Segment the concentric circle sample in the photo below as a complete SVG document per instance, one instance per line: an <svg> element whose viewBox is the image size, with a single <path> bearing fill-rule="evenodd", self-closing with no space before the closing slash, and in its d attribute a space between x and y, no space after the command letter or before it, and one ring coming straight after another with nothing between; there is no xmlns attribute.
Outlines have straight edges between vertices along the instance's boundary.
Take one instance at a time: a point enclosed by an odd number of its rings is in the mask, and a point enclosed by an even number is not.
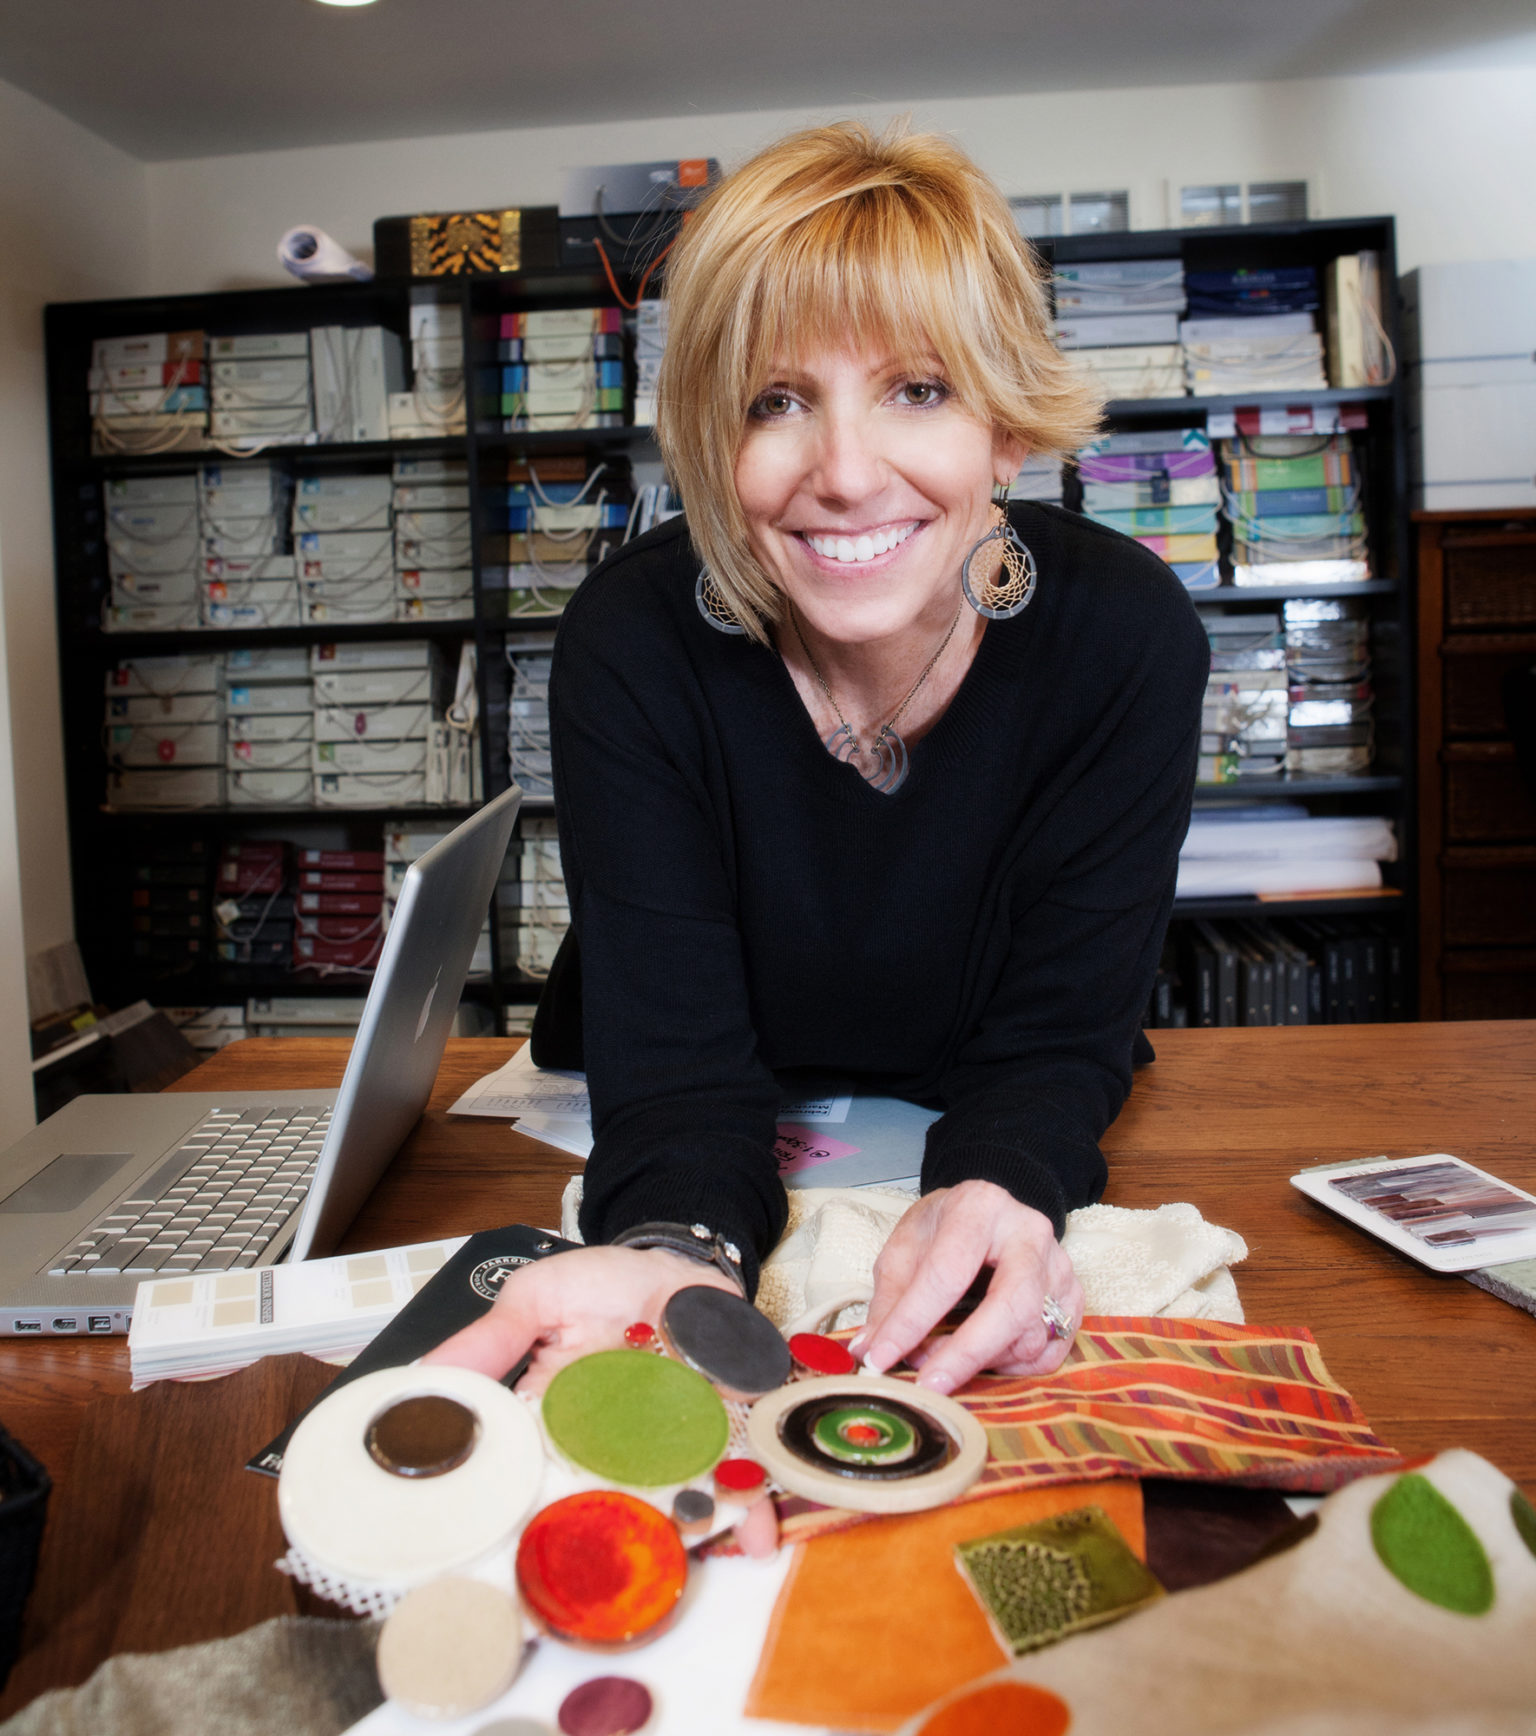
<svg viewBox="0 0 1536 1736"><path fill-rule="evenodd" d="M299 1422L286 1452L278 1490L279 1513L287 1539L317 1567L347 1585L403 1591L429 1578L464 1568L507 1540L536 1500L543 1474L544 1452L537 1425L525 1403L487 1376L447 1365L383 1369L337 1388ZM426 1396L450 1399L472 1413L478 1433L470 1455L454 1468L433 1476L402 1476L384 1468L369 1451L368 1438L374 1424L402 1400Z"/></svg>
<svg viewBox="0 0 1536 1736"><path fill-rule="evenodd" d="M777 1482L792 1493L834 1506L879 1513L911 1512L942 1504L963 1492L980 1475L988 1456L986 1434L964 1408L950 1399L889 1377L803 1379L758 1401L747 1420L747 1439L753 1453Z"/></svg>
<svg viewBox="0 0 1536 1736"><path fill-rule="evenodd" d="M857 1362L844 1344L824 1334L806 1332L793 1334L787 1343L796 1367L812 1375L825 1376L846 1376L856 1373Z"/></svg>
<svg viewBox="0 0 1536 1736"><path fill-rule="evenodd" d="M479 1431L474 1412L456 1400L435 1393L405 1398L383 1410L370 1424L364 1439L371 1456L383 1468L398 1476L429 1477L443 1474L463 1463L473 1450Z"/></svg>
<svg viewBox="0 0 1536 1736"><path fill-rule="evenodd" d="M480 1710L504 1693L516 1676L522 1653L522 1621L510 1594L480 1580L446 1576L415 1588L394 1607L380 1634L376 1658L380 1684L387 1697L418 1716L455 1719Z"/></svg>
<svg viewBox="0 0 1536 1736"><path fill-rule="evenodd" d="M662 1335L673 1353L732 1397L753 1399L784 1384L794 1369L788 1345L769 1319L739 1295L713 1286L695 1285L678 1290L666 1301L661 1320Z"/></svg>
<svg viewBox="0 0 1536 1736"><path fill-rule="evenodd" d="M622 1647L649 1639L674 1614L686 1582L688 1557L673 1522L647 1502L619 1491L596 1490L565 1497L537 1513L522 1533L516 1556L517 1584L528 1609L550 1633L575 1645Z"/></svg>
<svg viewBox="0 0 1536 1736"><path fill-rule="evenodd" d="M780 1422L780 1439L807 1464L841 1476L875 1479L905 1478L923 1474L944 1465L958 1448L944 1429L907 1403L888 1398L856 1403L843 1394L808 1399L788 1412Z"/></svg>
<svg viewBox="0 0 1536 1736"><path fill-rule="evenodd" d="M722 1400L706 1379L674 1360L641 1350L600 1351L571 1363L554 1377L543 1397L541 1416L552 1443L574 1464L612 1482L645 1488L686 1482L710 1470L726 1450L730 1427Z"/></svg>
<svg viewBox="0 0 1536 1736"><path fill-rule="evenodd" d="M559 1727L564 1736L633 1736L649 1722L653 1708L652 1695L642 1683L627 1677L606 1676L584 1683L572 1691L563 1702L558 1715Z"/></svg>

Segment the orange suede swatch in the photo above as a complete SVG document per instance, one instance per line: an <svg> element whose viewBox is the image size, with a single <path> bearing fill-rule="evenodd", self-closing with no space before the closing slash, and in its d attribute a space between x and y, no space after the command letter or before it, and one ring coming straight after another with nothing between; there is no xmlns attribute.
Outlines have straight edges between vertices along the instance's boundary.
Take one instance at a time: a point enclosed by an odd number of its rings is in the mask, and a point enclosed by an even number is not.
<svg viewBox="0 0 1536 1736"><path fill-rule="evenodd" d="M953 1544L1091 1504L1102 1507L1139 1558L1145 1558L1142 1495L1135 1480L1098 1480L1005 1493L908 1516L872 1520L804 1543L781 1591L745 1709L748 1715L859 1732L890 1732L941 1696L1008 1661L975 1598L954 1564Z"/></svg>

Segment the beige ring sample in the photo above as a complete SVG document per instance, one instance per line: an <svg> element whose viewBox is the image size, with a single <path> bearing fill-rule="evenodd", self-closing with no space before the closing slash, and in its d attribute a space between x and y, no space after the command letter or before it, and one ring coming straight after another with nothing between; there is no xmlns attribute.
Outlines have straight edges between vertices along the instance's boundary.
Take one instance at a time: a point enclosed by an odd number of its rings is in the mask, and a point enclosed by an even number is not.
<svg viewBox="0 0 1536 1736"><path fill-rule="evenodd" d="M862 1376L801 1379L760 1399L751 1409L745 1429L753 1454L775 1480L792 1493L831 1506L879 1514L916 1512L941 1505L959 1496L977 1480L985 1465L988 1449L985 1431L961 1405L946 1397L891 1377ZM956 1450L947 1463L931 1471L904 1479L869 1481L816 1468L790 1450L780 1437L780 1423L792 1410L820 1398L843 1397L858 1405L883 1396L920 1412L949 1436Z"/></svg>
<svg viewBox="0 0 1536 1736"><path fill-rule="evenodd" d="M317 1567L347 1584L402 1591L425 1579L468 1566L508 1539L537 1499L546 1461L538 1426L526 1406L501 1384L472 1371L444 1365L383 1369L338 1388L299 1423L286 1452L278 1488L279 1515L288 1541ZM387 1408L402 1399L434 1394L459 1401L475 1414L480 1432L473 1453L453 1470L427 1479L394 1475L374 1460L365 1441L371 1423Z"/></svg>
<svg viewBox="0 0 1536 1736"><path fill-rule="evenodd" d="M377 1653L379 1684L388 1698L417 1715L430 1718L459 1718L483 1709L507 1690L516 1676L522 1658L522 1620L512 1595L480 1580L446 1576L416 1587L397 1604L381 1630Z"/></svg>

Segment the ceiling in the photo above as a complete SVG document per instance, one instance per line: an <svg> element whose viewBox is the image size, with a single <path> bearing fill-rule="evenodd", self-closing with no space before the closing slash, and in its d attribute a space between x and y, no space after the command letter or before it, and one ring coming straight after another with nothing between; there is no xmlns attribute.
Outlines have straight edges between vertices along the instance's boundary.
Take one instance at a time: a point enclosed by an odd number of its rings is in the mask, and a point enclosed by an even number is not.
<svg viewBox="0 0 1536 1736"><path fill-rule="evenodd" d="M1440 64L1536 64L1536 28L1530 0L948 0L388 0L349 10L298 0L0 0L0 76L144 160L164 160L274 148L669 115L802 107L841 108L962 96L1290 78Z"/></svg>

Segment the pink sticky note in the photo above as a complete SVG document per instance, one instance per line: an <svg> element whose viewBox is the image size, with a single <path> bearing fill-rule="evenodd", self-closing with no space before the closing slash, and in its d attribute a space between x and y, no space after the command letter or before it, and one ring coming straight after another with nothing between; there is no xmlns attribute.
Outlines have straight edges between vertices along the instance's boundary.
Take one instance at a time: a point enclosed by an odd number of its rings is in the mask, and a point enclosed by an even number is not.
<svg viewBox="0 0 1536 1736"><path fill-rule="evenodd" d="M781 1176L796 1173L857 1152L860 1148L832 1137L822 1129L789 1123L780 1123L777 1127L775 1152Z"/></svg>

